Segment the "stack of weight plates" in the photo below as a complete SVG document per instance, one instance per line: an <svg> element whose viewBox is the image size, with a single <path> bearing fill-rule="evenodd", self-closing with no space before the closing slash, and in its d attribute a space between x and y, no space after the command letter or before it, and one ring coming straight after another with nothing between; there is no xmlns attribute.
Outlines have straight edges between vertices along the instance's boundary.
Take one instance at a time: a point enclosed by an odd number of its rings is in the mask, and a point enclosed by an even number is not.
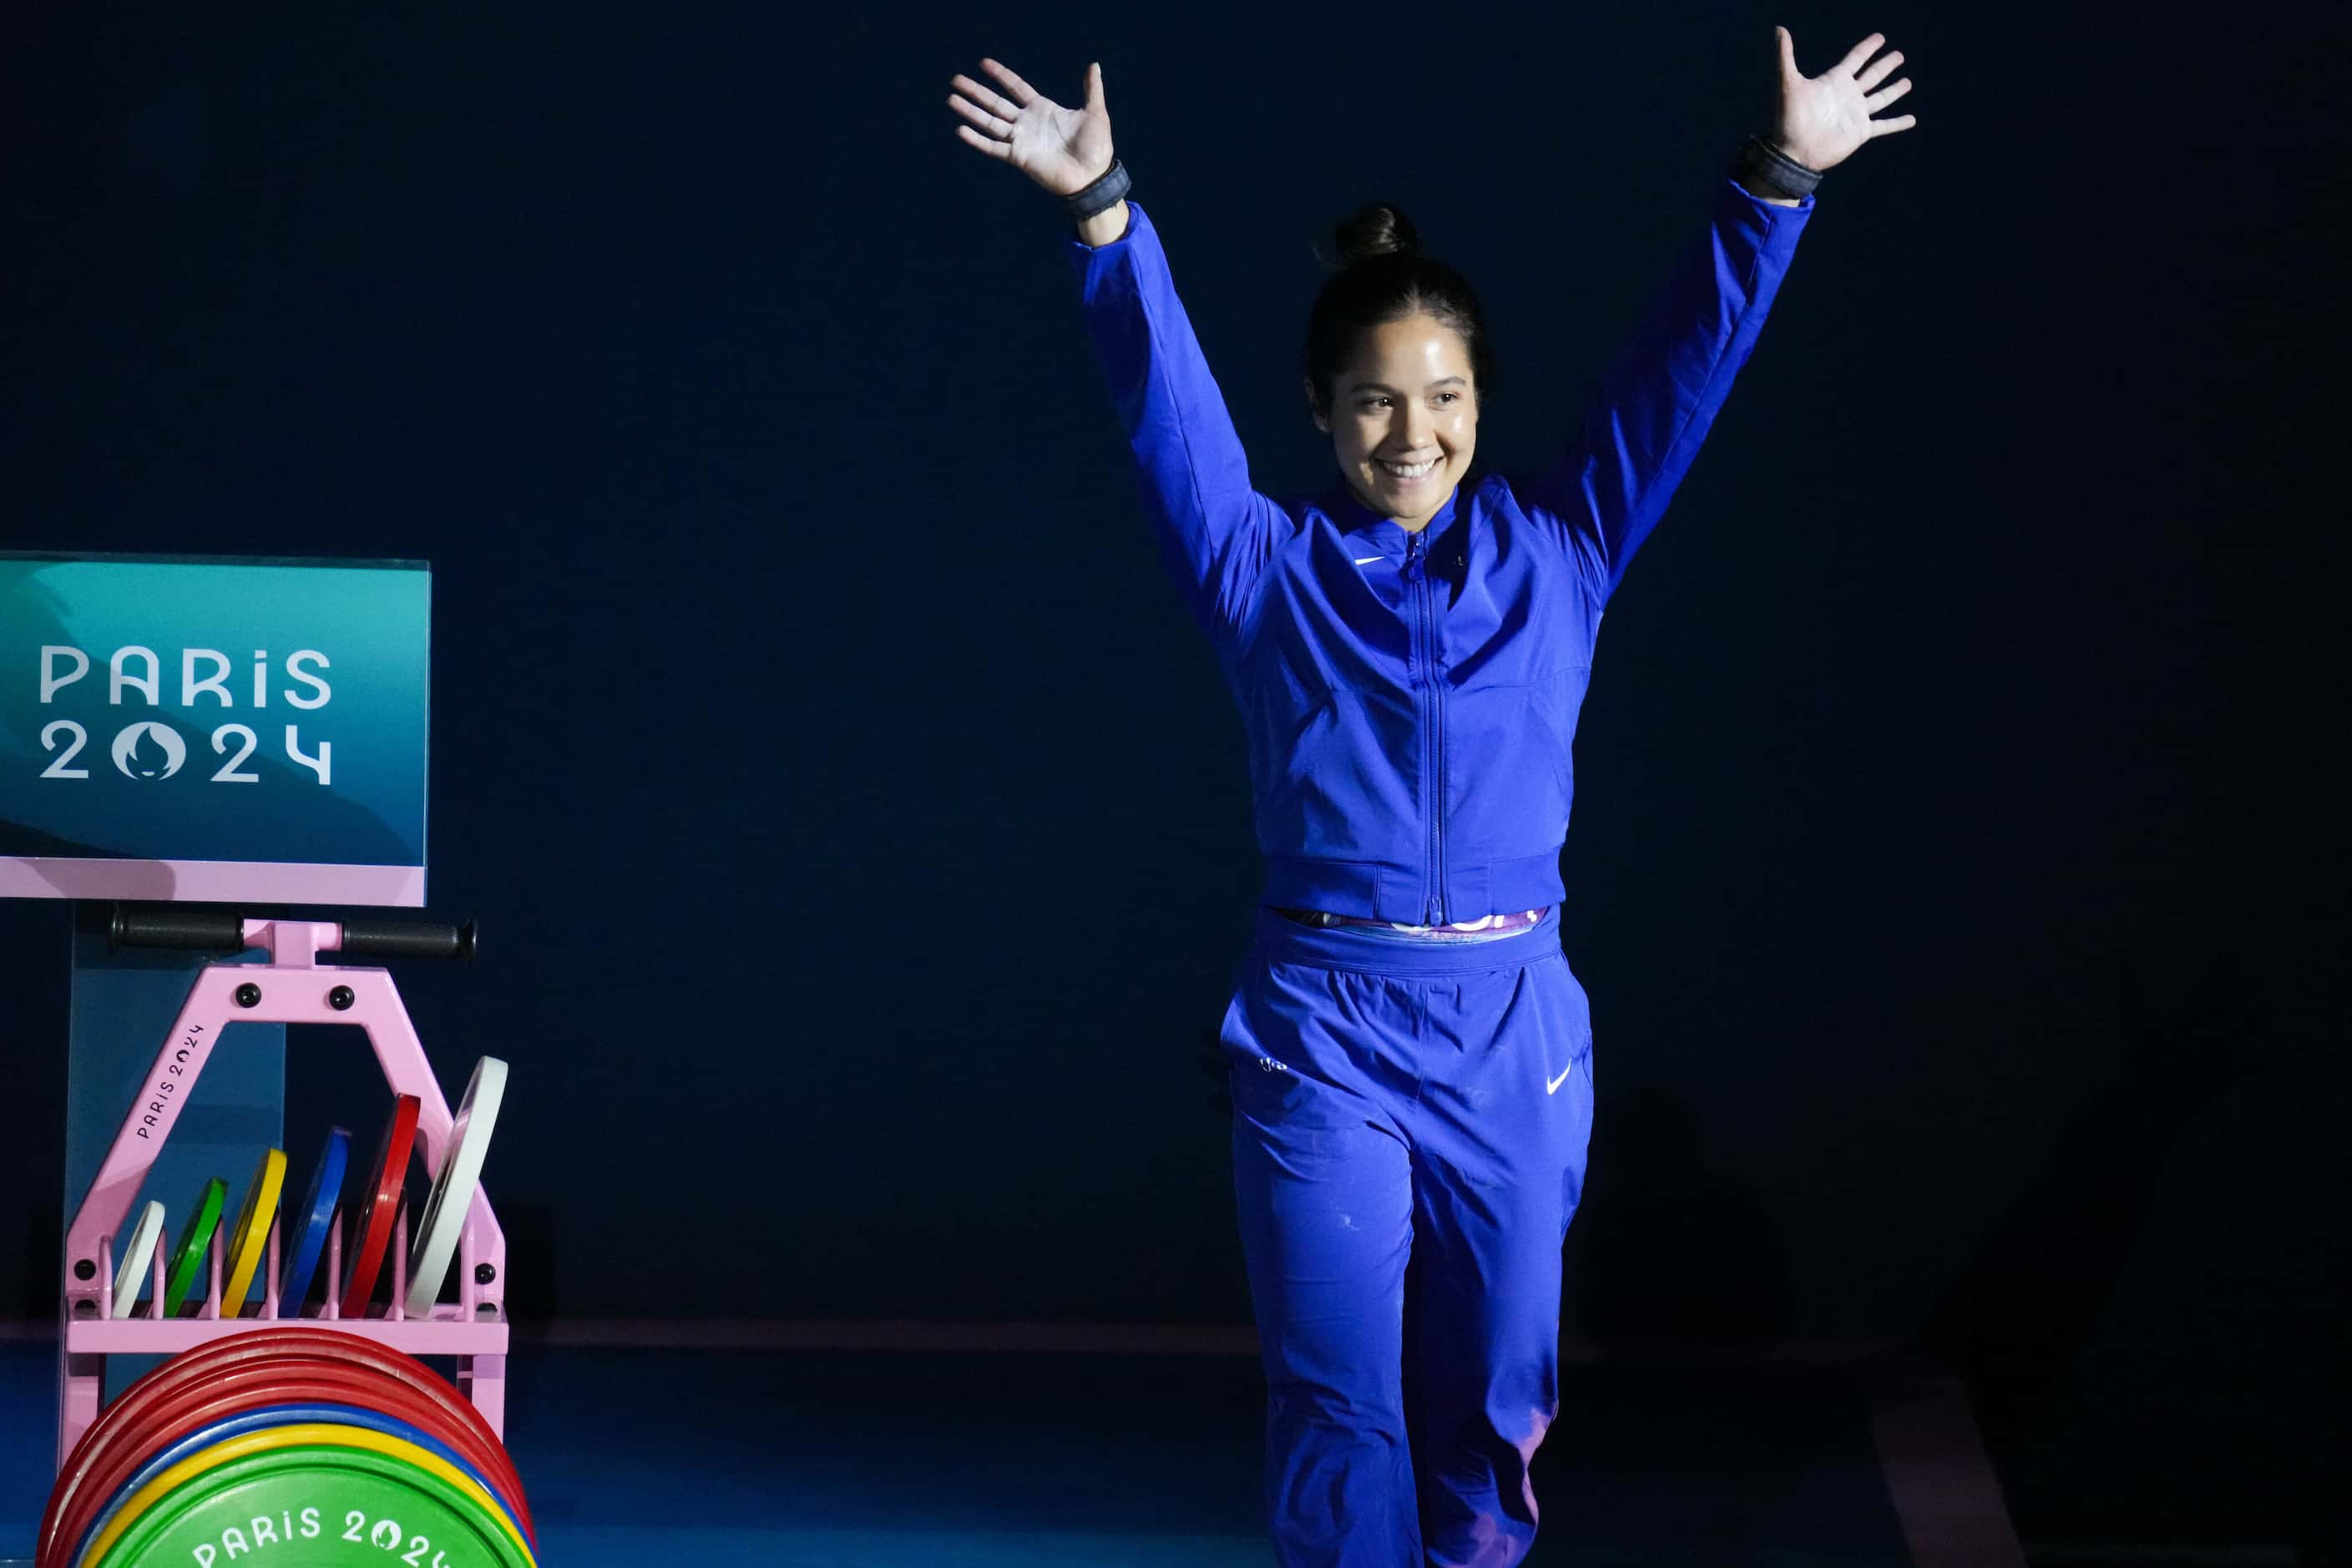
<svg viewBox="0 0 2352 1568"><path fill-rule="evenodd" d="M521 1486L503 1447L478 1412L432 1370L412 1358L346 1333L289 1323L222 1339L177 1357L130 1385L89 1430L62 1468L37 1535L37 1568L225 1568L249 1556L307 1565L415 1563L423 1568L535 1568L535 1535Z"/></svg>

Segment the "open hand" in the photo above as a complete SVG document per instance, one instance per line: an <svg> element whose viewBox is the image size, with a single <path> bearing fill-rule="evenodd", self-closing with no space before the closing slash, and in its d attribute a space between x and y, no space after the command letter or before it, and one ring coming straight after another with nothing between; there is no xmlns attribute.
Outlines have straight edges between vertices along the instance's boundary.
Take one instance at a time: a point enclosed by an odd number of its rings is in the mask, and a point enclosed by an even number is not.
<svg viewBox="0 0 2352 1568"><path fill-rule="evenodd" d="M1886 40L1875 32L1858 43L1845 58L1817 78L1801 77L1795 64L1792 37L1785 27L1775 27L1779 41L1780 100L1778 130L1772 140L1786 155L1814 170L1825 170L1845 160L1866 140L1913 127L1916 117L1908 115L1883 121L1871 119L1872 113L1908 92L1912 84L1907 77L1878 93L1869 91L1905 58L1900 52L1889 53L1864 69L1864 63Z"/></svg>
<svg viewBox="0 0 2352 1568"><path fill-rule="evenodd" d="M958 136L984 153L1011 163L1057 196L1074 195L1107 173L1113 161L1113 144L1098 62L1088 66L1083 107L1067 109L1036 92L1022 78L994 59L982 58L982 67L1003 86L1005 97L961 74L951 77L952 92L947 102L968 123L955 127Z"/></svg>

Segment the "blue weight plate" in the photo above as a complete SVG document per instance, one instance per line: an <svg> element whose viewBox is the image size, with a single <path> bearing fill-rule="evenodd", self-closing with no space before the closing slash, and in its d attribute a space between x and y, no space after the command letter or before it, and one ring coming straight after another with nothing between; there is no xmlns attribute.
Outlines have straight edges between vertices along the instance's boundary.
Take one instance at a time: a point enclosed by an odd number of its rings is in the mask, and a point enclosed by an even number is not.
<svg viewBox="0 0 2352 1568"><path fill-rule="evenodd" d="M285 1210L289 1221L303 1227L285 1265L279 1289L279 1311L282 1318L300 1318L319 1265L324 1253L348 1169L352 1135L346 1128L331 1127L314 1170L308 1197L299 1208Z"/></svg>

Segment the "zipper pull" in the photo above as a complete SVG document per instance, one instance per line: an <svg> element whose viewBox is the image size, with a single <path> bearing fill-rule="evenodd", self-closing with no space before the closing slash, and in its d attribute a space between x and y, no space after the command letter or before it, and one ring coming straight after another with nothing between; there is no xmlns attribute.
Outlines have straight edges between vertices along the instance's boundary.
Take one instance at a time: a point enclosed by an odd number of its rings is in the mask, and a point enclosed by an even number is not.
<svg viewBox="0 0 2352 1568"><path fill-rule="evenodd" d="M1407 559L1402 573L1403 579L1409 583L1418 582L1423 575L1423 566L1422 555L1423 537L1417 532L1409 536Z"/></svg>

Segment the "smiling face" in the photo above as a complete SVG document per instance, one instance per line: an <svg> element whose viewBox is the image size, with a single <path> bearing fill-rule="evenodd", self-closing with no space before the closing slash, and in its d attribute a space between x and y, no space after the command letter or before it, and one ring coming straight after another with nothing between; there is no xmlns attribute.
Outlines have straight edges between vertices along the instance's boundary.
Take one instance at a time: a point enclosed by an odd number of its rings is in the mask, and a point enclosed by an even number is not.
<svg viewBox="0 0 2352 1568"><path fill-rule="evenodd" d="M1461 334L1427 313L1416 313L1364 330L1333 381L1329 407L1318 408L1311 382L1307 391L1317 427L1331 436L1338 465L1355 494L1370 509L1417 531L1454 490L1475 451L1477 408L1471 361Z"/></svg>

